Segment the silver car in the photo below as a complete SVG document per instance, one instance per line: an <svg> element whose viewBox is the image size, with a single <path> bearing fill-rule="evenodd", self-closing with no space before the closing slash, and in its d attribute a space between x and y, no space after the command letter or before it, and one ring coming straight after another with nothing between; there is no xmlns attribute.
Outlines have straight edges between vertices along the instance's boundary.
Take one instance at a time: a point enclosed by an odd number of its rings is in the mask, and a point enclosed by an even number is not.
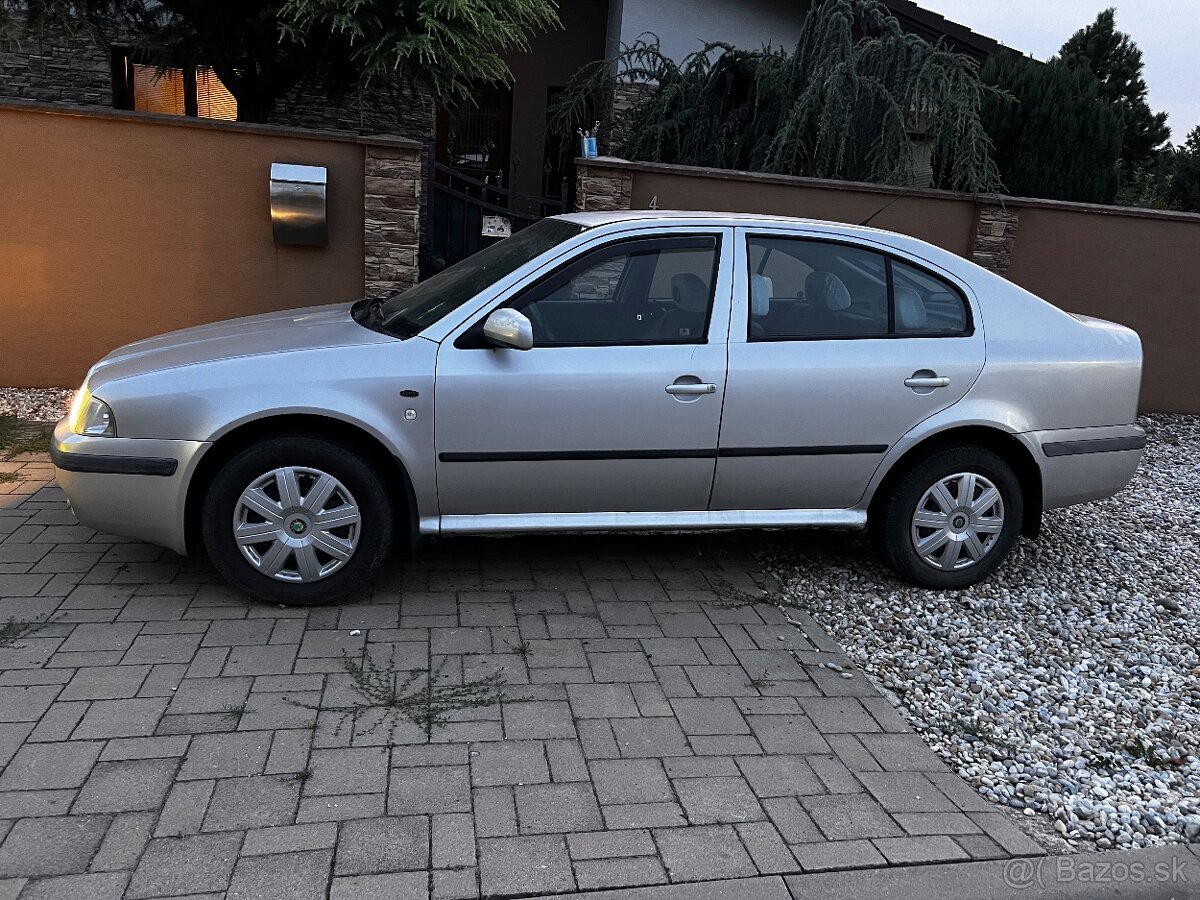
<svg viewBox="0 0 1200 900"><path fill-rule="evenodd" d="M186 552L204 546L222 575L253 596L288 604L316 604L344 597L367 581L393 547L440 535L564 531L821 527L870 530L889 563L910 582L938 589L962 589L995 571L1020 535L1037 536L1043 510L1111 496L1130 482L1147 437L1135 424L1142 360L1139 337L1125 326L1066 313L956 255L909 237L868 228L780 217L656 211L575 214L545 219L402 293L384 298L249 317L139 341L112 352L93 367L51 446L58 479L82 524Z"/></svg>

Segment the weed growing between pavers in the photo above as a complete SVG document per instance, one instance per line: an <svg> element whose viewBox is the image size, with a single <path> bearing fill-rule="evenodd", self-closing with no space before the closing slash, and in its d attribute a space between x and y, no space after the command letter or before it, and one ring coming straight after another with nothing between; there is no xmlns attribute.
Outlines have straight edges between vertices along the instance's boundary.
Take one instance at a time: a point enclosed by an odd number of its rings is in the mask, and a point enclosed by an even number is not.
<svg viewBox="0 0 1200 900"><path fill-rule="evenodd" d="M391 656L386 666L379 666L368 652L361 662L343 652L344 667L351 678L353 691L359 696L349 705L332 707L300 703L296 704L320 712L332 712L340 715L333 734L340 735L349 722L354 738L375 733L382 725L387 727L389 743L393 741L397 728L406 723L416 724L429 739L434 729L447 724L449 713L457 710L495 705L503 698L500 689L504 682L503 672L497 671L485 677L457 684L440 683L443 677L440 666L436 671L420 670L398 671Z"/></svg>
<svg viewBox="0 0 1200 900"><path fill-rule="evenodd" d="M736 586L720 575L710 573L707 577L717 598L711 605L726 608L739 608L756 604L772 602L764 590L756 596Z"/></svg>
<svg viewBox="0 0 1200 900"><path fill-rule="evenodd" d="M31 453L44 454L48 452L53 426L46 423L29 422L7 415L0 415L0 460L10 461L19 455Z"/></svg>
<svg viewBox="0 0 1200 900"><path fill-rule="evenodd" d="M19 621L15 619L11 619L0 626L0 649L12 647L22 638L30 635L41 629L44 623L28 621Z"/></svg>
<svg viewBox="0 0 1200 900"><path fill-rule="evenodd" d="M775 686L776 682L769 677L769 672L765 669L759 676L750 678L746 685L762 692Z"/></svg>

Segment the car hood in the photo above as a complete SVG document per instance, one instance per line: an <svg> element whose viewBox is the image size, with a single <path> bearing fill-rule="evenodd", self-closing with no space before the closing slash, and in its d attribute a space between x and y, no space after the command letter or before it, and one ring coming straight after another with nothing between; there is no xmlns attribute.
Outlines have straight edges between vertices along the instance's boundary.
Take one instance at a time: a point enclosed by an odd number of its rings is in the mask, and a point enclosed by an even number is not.
<svg viewBox="0 0 1200 900"><path fill-rule="evenodd" d="M253 356L326 348L393 342L396 338L373 331L356 323L351 316L351 304L336 304L289 310L234 319L168 333L127 344L111 352L94 366L88 376L91 385L115 380L149 372L238 357Z"/></svg>

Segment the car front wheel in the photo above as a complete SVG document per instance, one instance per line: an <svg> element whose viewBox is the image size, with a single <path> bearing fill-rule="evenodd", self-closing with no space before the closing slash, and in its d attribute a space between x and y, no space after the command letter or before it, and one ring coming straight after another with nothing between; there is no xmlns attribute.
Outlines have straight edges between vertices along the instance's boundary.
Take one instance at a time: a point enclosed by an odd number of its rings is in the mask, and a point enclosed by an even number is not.
<svg viewBox="0 0 1200 900"><path fill-rule="evenodd" d="M998 568L1017 540L1024 512L1021 487L1011 467L998 455L981 447L954 447L937 451L911 468L893 487L880 506L881 520L873 526L884 556L899 575L918 586L937 589L962 589L984 580Z"/></svg>
<svg viewBox="0 0 1200 900"><path fill-rule="evenodd" d="M353 450L324 438L299 436L276 439L246 448L221 467L210 487L203 506L203 535L212 563L227 580L256 598L281 604L307 606L341 600L362 586L376 572L392 543L393 517L385 486L364 459Z"/></svg>

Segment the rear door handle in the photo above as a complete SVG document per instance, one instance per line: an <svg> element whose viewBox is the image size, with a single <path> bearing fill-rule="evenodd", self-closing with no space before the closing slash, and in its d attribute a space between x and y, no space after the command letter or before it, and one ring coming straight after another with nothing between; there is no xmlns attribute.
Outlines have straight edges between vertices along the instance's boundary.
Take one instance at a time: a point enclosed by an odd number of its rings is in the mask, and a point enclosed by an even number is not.
<svg viewBox="0 0 1200 900"><path fill-rule="evenodd" d="M941 377L933 375L925 376L915 375L904 380L904 385L913 389L929 389L945 387L950 384L950 377Z"/></svg>
<svg viewBox="0 0 1200 900"><path fill-rule="evenodd" d="M690 396L697 395L712 394L716 392L716 385L709 383L674 383L666 386L665 390L669 394L677 396L684 395Z"/></svg>

